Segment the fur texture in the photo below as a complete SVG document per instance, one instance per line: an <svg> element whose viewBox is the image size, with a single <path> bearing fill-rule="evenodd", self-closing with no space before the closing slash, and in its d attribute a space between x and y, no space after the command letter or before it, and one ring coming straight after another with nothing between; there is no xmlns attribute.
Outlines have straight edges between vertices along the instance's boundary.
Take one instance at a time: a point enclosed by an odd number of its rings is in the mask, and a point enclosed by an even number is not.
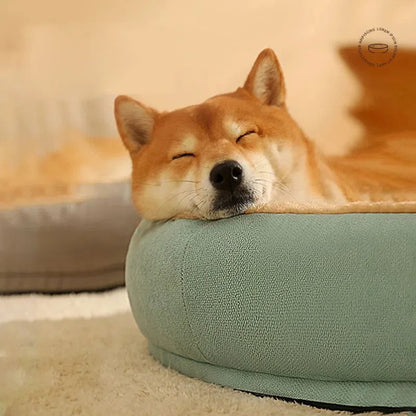
<svg viewBox="0 0 416 416"><path fill-rule="evenodd" d="M70 201L80 197L77 187L88 184L116 182L128 178L128 158L119 140L102 138L79 138L67 142L55 152L51 152L41 158L34 155L26 158L16 165L4 166L0 170L0 209L9 209L17 206L69 200Z"/></svg>
<svg viewBox="0 0 416 416"><path fill-rule="evenodd" d="M181 217L188 218L216 219L248 212L280 212L283 207L296 206L304 210L342 210L372 211L383 202L407 201L416 200L416 136L414 132L403 133L399 136L380 136L360 145L348 155L329 158L320 153L289 114L285 102L286 91L283 74L276 56L270 48L260 53L251 70L243 87L231 93L216 96L200 104L170 112L160 113L126 96L119 96L115 103L115 114L119 133L133 161L133 200L139 212L147 219L162 220ZM212 178L213 168L227 161L237 162L238 185L225 189L217 189ZM388 209L389 204L383 204L381 210Z"/></svg>

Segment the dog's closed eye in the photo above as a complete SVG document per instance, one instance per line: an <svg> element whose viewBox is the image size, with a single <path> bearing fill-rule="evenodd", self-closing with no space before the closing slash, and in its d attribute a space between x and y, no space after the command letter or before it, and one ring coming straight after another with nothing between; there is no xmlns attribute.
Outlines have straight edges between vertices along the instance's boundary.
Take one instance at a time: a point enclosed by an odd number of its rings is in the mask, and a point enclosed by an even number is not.
<svg viewBox="0 0 416 416"><path fill-rule="evenodd" d="M172 157L172 161L173 160L185 157L195 157L195 154L193 153L189 153L183 152L185 153L181 153L176 155Z"/></svg>
<svg viewBox="0 0 416 416"><path fill-rule="evenodd" d="M242 138L252 134L255 134L256 132L255 130L251 130L241 135L236 139L236 143L238 143Z"/></svg>

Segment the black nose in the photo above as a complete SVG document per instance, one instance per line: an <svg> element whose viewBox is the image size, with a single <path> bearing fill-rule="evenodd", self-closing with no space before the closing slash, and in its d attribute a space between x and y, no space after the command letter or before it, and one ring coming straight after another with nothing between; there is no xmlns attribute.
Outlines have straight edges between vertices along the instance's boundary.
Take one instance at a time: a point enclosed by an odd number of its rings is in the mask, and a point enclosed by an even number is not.
<svg viewBox="0 0 416 416"><path fill-rule="evenodd" d="M210 181L215 189L220 190L233 191L240 184L242 180L243 168L237 161L233 160L227 160L214 166L210 173Z"/></svg>

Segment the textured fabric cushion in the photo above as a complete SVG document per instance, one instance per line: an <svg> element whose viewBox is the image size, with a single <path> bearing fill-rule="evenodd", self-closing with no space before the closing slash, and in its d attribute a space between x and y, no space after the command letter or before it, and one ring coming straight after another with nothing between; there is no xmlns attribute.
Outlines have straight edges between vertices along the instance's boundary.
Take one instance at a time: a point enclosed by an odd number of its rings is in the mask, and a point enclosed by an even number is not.
<svg viewBox="0 0 416 416"><path fill-rule="evenodd" d="M88 185L84 187L87 196L80 200L38 205L24 206L0 211L0 293L27 292L60 292L104 289L124 284L124 266L125 256L131 234L139 222L139 218L130 201L130 182Z"/></svg>
<svg viewBox="0 0 416 416"><path fill-rule="evenodd" d="M163 223L142 222L133 236L128 253L126 282L133 313L143 334L148 338L150 352L164 364L190 376L238 389L290 398L354 406L416 407L416 214L254 214L210 222L185 220Z"/></svg>

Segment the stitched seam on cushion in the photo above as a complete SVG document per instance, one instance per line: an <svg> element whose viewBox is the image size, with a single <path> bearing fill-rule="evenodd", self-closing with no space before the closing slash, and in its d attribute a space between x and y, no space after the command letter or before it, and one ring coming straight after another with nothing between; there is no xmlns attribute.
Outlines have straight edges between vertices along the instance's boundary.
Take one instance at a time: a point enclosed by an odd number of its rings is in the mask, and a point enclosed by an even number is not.
<svg viewBox="0 0 416 416"><path fill-rule="evenodd" d="M229 370L233 370L245 373L251 373L270 376L275 376L290 379L294 379L310 381L316 381L326 383L385 383L389 384L394 383L415 383L415 381L411 380L348 380L339 379L300 377L296 377L276 374L274 373L259 371L242 369L237 367L231 367L222 365L214 364L210 362L204 362L200 361L169 351L164 348L157 345L153 343L155 347L171 355L173 355L186 360L193 361L197 363L211 365L211 366Z"/></svg>
<svg viewBox="0 0 416 416"><path fill-rule="evenodd" d="M191 236L187 242L185 246L182 254L180 274L180 279L181 293L182 301L185 313L186 322L187 324L193 339L193 343L198 351L208 364L209 363L208 359L202 351L200 347L196 336L193 330L190 322L188 308L185 300L184 287L184 275L185 255L190 245L195 239L209 224L204 224L199 231Z"/></svg>

